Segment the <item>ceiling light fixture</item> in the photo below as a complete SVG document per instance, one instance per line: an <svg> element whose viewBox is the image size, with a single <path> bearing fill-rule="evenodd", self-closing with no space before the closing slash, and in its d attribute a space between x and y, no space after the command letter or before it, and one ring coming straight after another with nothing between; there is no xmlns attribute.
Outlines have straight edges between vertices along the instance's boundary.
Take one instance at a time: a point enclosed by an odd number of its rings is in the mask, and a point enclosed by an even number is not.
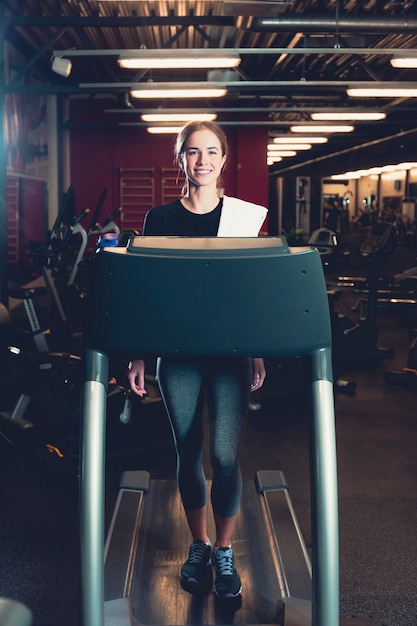
<svg viewBox="0 0 417 626"><path fill-rule="evenodd" d="M404 162L397 165L397 169L402 169L407 170L414 169L417 167L417 163L415 162Z"/></svg>
<svg viewBox="0 0 417 626"><path fill-rule="evenodd" d="M316 133L345 133L354 131L354 126L348 125L327 125L323 126L303 125L295 125L290 127L290 131L296 133Z"/></svg>
<svg viewBox="0 0 417 626"><path fill-rule="evenodd" d="M286 136L278 137L273 137L272 140L274 144L284 144L289 142L294 143L322 144L328 142L328 137L310 136L290 136Z"/></svg>
<svg viewBox="0 0 417 626"><path fill-rule="evenodd" d="M267 157L267 165L273 165L274 163L282 161L282 157Z"/></svg>
<svg viewBox="0 0 417 626"><path fill-rule="evenodd" d="M333 180L348 180L359 179L360 175L353 171L352 171L341 174L332 175L330 178Z"/></svg>
<svg viewBox="0 0 417 626"><path fill-rule="evenodd" d="M374 97L397 98L412 98L417 97L417 88L401 88L395 87L391 88L387 87L386 88L380 87L382 88L348 88L346 92L349 97L358 97L369 98Z"/></svg>
<svg viewBox="0 0 417 626"><path fill-rule="evenodd" d="M180 126L150 126L146 129L148 133L155 134L178 134L181 130L184 127Z"/></svg>
<svg viewBox="0 0 417 626"><path fill-rule="evenodd" d="M312 145L308 143L303 143L291 142L287 141L289 142L285 144L268 144L267 147L268 151L285 150L308 150L312 148Z"/></svg>
<svg viewBox="0 0 417 626"><path fill-rule="evenodd" d="M190 49L180 50L165 49L159 50L151 50L145 49L136 51L134 56L120 56L118 62L120 67L130 69L209 69L234 68L238 66L241 60L238 54L224 54L209 49L196 51L191 48Z"/></svg>
<svg viewBox="0 0 417 626"><path fill-rule="evenodd" d="M417 56L407 56L394 56L390 61L391 65L396 68L400 68L404 69L411 68L417 68Z"/></svg>
<svg viewBox="0 0 417 626"><path fill-rule="evenodd" d="M297 155L296 151L290 151L284 150L286 151L277 150L279 151L273 151L273 153L269 153L268 151L267 156L269 157L271 156L276 157L292 157Z"/></svg>
<svg viewBox="0 0 417 626"><path fill-rule="evenodd" d="M185 123L191 121L213 121L217 118L217 114L211 113L177 113L173 114L169 113L161 113L153 114L149 114L143 114L139 117L141 117L142 121L147 122L155 123L162 122L166 123L169 122L183 122Z"/></svg>
<svg viewBox="0 0 417 626"><path fill-rule="evenodd" d="M386 118L386 113L374 111L375 112L331 112L327 113L325 112L311 113L311 119L315 121L355 121L359 120L364 121L376 121L381 120Z"/></svg>
<svg viewBox="0 0 417 626"><path fill-rule="evenodd" d="M226 88L210 87L191 87L177 88L173 87L171 83L168 87L164 88L160 84L156 87L145 87L142 89L135 89L130 92L132 98L152 99L153 98L158 99L175 98L179 99L198 98L214 98L223 97L227 92Z"/></svg>
<svg viewBox="0 0 417 626"><path fill-rule="evenodd" d="M393 165L388 165L380 167L373 167L366 170L361 170L351 171L339 174L333 175L329 178L336 180L341 179L355 179L368 176L384 174L385 173L392 173L401 170L413 169L413 168L417 167L417 162L406 162Z"/></svg>

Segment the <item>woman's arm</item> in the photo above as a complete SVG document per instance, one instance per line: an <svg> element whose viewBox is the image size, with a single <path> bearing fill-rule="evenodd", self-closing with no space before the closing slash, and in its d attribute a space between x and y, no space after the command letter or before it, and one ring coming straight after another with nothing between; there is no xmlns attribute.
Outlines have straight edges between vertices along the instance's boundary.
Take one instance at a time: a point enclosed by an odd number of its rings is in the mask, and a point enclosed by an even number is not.
<svg viewBox="0 0 417 626"><path fill-rule="evenodd" d="M266 372L264 364L264 360L261 358L252 358L252 378L251 391L255 391L261 388L266 376Z"/></svg>
<svg viewBox="0 0 417 626"><path fill-rule="evenodd" d="M138 359L129 362L127 377L129 381L131 390L137 395L141 397L147 394L145 387L145 365L144 360Z"/></svg>

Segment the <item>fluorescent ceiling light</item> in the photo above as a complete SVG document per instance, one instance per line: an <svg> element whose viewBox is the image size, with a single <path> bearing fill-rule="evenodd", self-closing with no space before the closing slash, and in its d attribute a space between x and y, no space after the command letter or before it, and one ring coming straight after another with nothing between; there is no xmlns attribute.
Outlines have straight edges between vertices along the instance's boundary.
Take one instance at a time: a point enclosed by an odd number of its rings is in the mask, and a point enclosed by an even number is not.
<svg viewBox="0 0 417 626"><path fill-rule="evenodd" d="M313 113L311 115L311 119L315 121L337 121L350 120L354 121L357 120L374 121L381 120L386 118L386 113L376 111L374 112L333 112L325 113L327 112Z"/></svg>
<svg viewBox="0 0 417 626"><path fill-rule="evenodd" d="M306 136L290 136L286 136L278 137L273 137L272 141L275 144L284 144L289 142L294 143L303 143L316 144L320 144L328 142L328 137Z"/></svg>
<svg viewBox="0 0 417 626"><path fill-rule="evenodd" d="M190 88L171 88L167 89L159 88L152 88L136 89L131 91L130 94L132 98L139 98L150 99L154 98L158 99L175 98L179 99L184 98L211 98L222 97L227 94L227 90L223 88Z"/></svg>
<svg viewBox="0 0 417 626"><path fill-rule="evenodd" d="M167 49L159 50L139 50L135 52L135 56L120 56L118 60L120 67L131 69L175 69L179 68L202 69L212 69L233 68L238 66L241 60L238 54L228 55L215 52L209 49L196 51L192 49L178 50Z"/></svg>
<svg viewBox="0 0 417 626"><path fill-rule="evenodd" d="M290 143L288 140L288 143L284 144L268 144L267 147L268 151L285 150L308 150L312 148L312 145L307 143L296 143L298 142Z"/></svg>
<svg viewBox="0 0 417 626"><path fill-rule="evenodd" d="M279 162L282 161L282 157L268 157L267 160L267 165L271 165L275 163L275 162Z"/></svg>
<svg viewBox="0 0 417 626"><path fill-rule="evenodd" d="M358 179L361 177L355 172L347 172L343 174L332 175L331 178L333 180L347 180Z"/></svg>
<svg viewBox="0 0 417 626"><path fill-rule="evenodd" d="M149 126L151 127L147 127L147 132L153 134L178 134L181 130L184 127L180 126Z"/></svg>
<svg viewBox="0 0 417 626"><path fill-rule="evenodd" d="M348 125L331 125L323 126L295 125L290 127L290 131L296 133L304 133L309 132L316 133L314 132L323 133L336 133L334 132L343 133L351 132L354 130L354 126Z"/></svg>
<svg viewBox="0 0 417 626"><path fill-rule="evenodd" d="M390 88L351 88L347 89L347 95L351 97L369 97L404 98L408 98L417 97L417 88Z"/></svg>
<svg viewBox="0 0 417 626"><path fill-rule="evenodd" d="M396 68L417 68L417 56L394 56L390 61L391 65Z"/></svg>
<svg viewBox="0 0 417 626"><path fill-rule="evenodd" d="M143 114L139 117L141 117L142 121L154 123L155 122L178 122L201 121L212 121L217 118L217 114L211 113L197 113L193 114L189 113L158 113L156 114Z"/></svg>
<svg viewBox="0 0 417 626"><path fill-rule="evenodd" d="M404 162L397 165L397 169L403 169L407 170L416 168L417 167L417 163L415 162Z"/></svg>
<svg viewBox="0 0 417 626"><path fill-rule="evenodd" d="M376 167L370 168L366 170L361 170L351 171L344 173L330 176L333 180L351 179L357 179L366 176L373 176L388 173L398 172L400 170L412 169L412 168L417 166L417 163L413 162L405 162L400 164L392 165L388 165L381 167Z"/></svg>
<svg viewBox="0 0 417 626"><path fill-rule="evenodd" d="M280 151L275 151L273 152L273 156L282 157L292 157L297 155L296 151L284 151L278 150ZM269 152L266 156L270 156Z"/></svg>

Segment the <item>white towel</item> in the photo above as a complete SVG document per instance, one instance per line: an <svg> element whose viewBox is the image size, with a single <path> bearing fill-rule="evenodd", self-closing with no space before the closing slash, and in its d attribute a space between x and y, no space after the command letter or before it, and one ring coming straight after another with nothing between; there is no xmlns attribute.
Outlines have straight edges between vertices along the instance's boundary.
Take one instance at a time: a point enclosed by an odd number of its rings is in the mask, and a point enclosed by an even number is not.
<svg viewBox="0 0 417 626"><path fill-rule="evenodd" d="M255 237L257 236L266 217L268 211L265 207L258 205L233 197L223 196L223 203L220 221L217 236L220 237Z"/></svg>

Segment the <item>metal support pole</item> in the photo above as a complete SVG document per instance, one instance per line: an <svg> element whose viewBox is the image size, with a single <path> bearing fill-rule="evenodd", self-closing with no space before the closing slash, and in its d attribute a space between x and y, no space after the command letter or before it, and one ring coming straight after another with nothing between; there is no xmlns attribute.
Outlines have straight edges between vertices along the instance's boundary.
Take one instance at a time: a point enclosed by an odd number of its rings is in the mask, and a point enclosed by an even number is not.
<svg viewBox="0 0 417 626"><path fill-rule="evenodd" d="M82 422L80 486L81 517L80 522L81 538L81 626L104 626L104 492L105 470L105 422L108 376L108 358L105 354L88 349L85 357L86 369L85 381L82 391Z"/></svg>
<svg viewBox="0 0 417 626"><path fill-rule="evenodd" d="M313 580L313 626L339 626L339 549L338 526L338 498L335 425L331 354L329 348L317 352L313 359L313 381L312 388L313 416L311 444L311 456L312 474L311 478L312 490Z"/></svg>
<svg viewBox="0 0 417 626"><path fill-rule="evenodd" d="M3 29L0 29L0 302L8 308L9 304L8 287L8 261L7 238L7 218L6 187L6 167L7 163L5 142L4 129L5 112L4 71L4 57L3 53L4 45Z"/></svg>

